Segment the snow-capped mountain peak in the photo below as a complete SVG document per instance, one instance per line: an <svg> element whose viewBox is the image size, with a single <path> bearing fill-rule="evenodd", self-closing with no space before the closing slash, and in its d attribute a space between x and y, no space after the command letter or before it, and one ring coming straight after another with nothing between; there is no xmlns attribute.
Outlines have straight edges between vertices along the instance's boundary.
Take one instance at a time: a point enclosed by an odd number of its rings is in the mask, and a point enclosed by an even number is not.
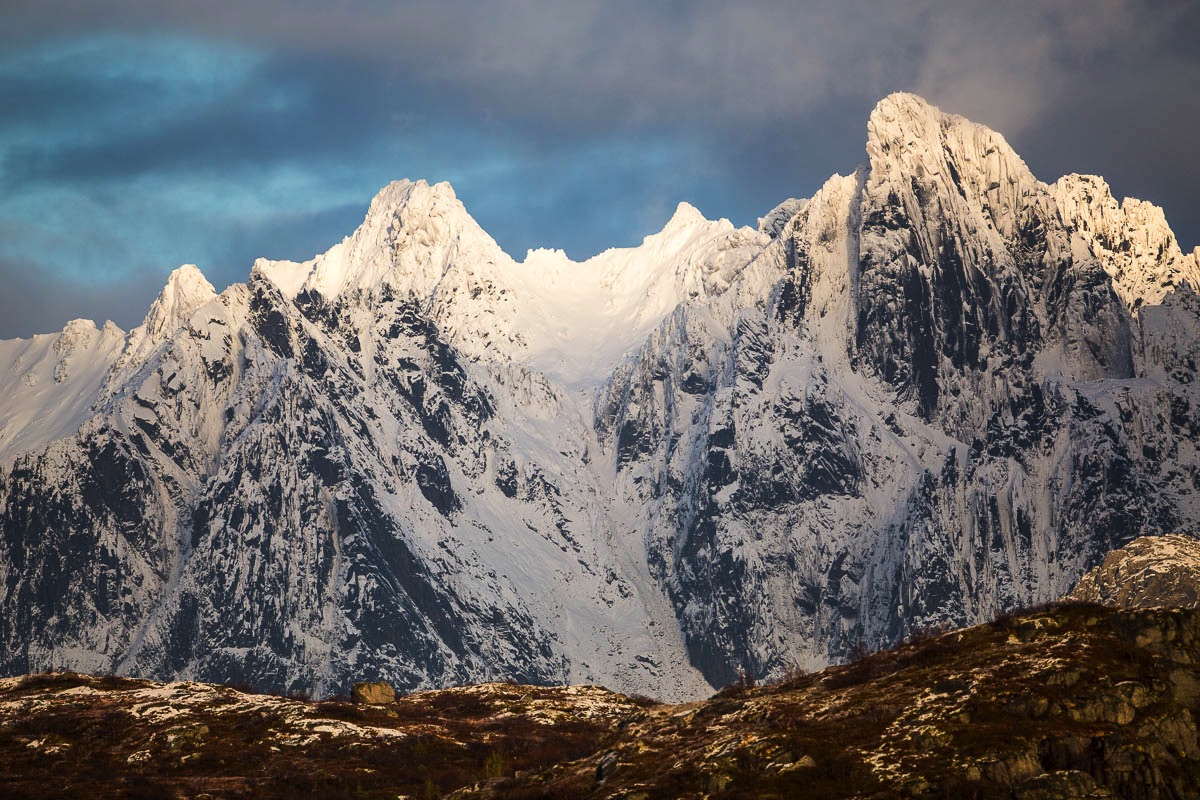
<svg viewBox="0 0 1200 800"><path fill-rule="evenodd" d="M150 342L157 342L172 334L186 322L196 310L217 297L217 291L195 264L185 264L174 270L169 276L165 285L151 306L148 313L138 331Z"/></svg>
<svg viewBox="0 0 1200 800"><path fill-rule="evenodd" d="M53 441L74 433L90 414L91 407L110 368L126 343L126 333L109 320L99 330L91 320L76 319L67 323L61 332L0 342L0 466L20 453L38 450Z"/></svg>
<svg viewBox="0 0 1200 800"><path fill-rule="evenodd" d="M946 114L915 95L898 92L879 101L868 122L867 151L871 160L871 182L897 194L910 215L917 219L939 218L951 221L968 238L978 238L994 254L1003 252L1022 224L1021 210L1039 197L1049 197L1068 236L1062 247L1078 265L1094 260L1113 278L1112 289L1134 314L1144 303L1158 304L1169 290L1185 281L1194 285L1200 278L1200 264L1182 254L1159 206L1131 198L1118 202L1102 177L1070 174L1049 185L1039 182L1001 134L959 116Z"/></svg>
<svg viewBox="0 0 1200 800"><path fill-rule="evenodd" d="M104 380L100 398L109 397L146 363L151 356L185 326L194 313L218 297L216 290L195 264L184 264L172 272L140 325L129 332L119 356L110 364L111 368Z"/></svg>
<svg viewBox="0 0 1200 800"><path fill-rule="evenodd" d="M496 243L469 214L448 182L402 181L390 183L375 196L361 225L349 237L323 254L305 263L259 260L255 271L272 281L287 296L309 291L328 301L356 291L371 291L386 283L401 292L427 299L453 264L495 264L508 260Z"/></svg>
<svg viewBox="0 0 1200 800"><path fill-rule="evenodd" d="M898 92L880 101L869 118L867 148L873 185L891 181L891 190L897 192L910 210L921 217L943 216L962 225L994 228L1002 236L1012 236L1017 226L1017 213L1023 198L1038 183L1026 165L999 133L959 116L944 113L915 95ZM922 191L916 188L924 186L937 191Z"/></svg>
<svg viewBox="0 0 1200 800"><path fill-rule="evenodd" d="M680 201L677 206L672 216L664 227L663 233L672 232L686 227L705 223L709 221L698 208L685 201Z"/></svg>

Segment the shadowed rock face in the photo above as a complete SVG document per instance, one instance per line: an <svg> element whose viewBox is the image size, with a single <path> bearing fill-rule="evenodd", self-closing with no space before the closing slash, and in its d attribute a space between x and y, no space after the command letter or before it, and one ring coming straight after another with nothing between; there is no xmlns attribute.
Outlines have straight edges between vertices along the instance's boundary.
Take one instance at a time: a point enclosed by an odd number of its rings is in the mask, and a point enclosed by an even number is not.
<svg viewBox="0 0 1200 800"><path fill-rule="evenodd" d="M7 797L70 797L185 796L224 798L329 797L594 798L1016 798L1036 800L1191 798L1200 793L1200 747L1195 716L1200 710L1200 612L1168 609L1122 611L1076 604L1004 618L983 626L925 638L816 674L795 673L773 686L734 685L704 701L668 706L591 687L551 688L490 684L411 694L377 706L249 694L226 687L192 683L170 684L60 673L0 680L0 783Z"/></svg>
<svg viewBox="0 0 1200 800"><path fill-rule="evenodd" d="M1141 537L1108 554L1102 563L1084 575L1066 598L1073 601L1094 603L1123 608L1175 607L1192 608L1200 607L1200 541L1188 536L1174 534L1157 537Z"/></svg>
<svg viewBox="0 0 1200 800"><path fill-rule="evenodd" d="M238 680L266 689L331 691L359 678L382 679L404 691L507 678L526 683L598 683L666 699L696 698L744 673L760 678L837 663L859 646L884 647L930 626L980 623L1001 610L1052 601L1133 534L1200 533L1200 295L1200 264L1182 255L1160 212L1143 203L1116 203L1098 178L1040 183L1000 135L903 93L882 100L867 123L867 165L767 214L761 231L708 220L684 204L661 232L578 265L548 250L516 263L475 223L447 185L400 182L381 191L357 232L309 263L257 262L248 280L217 295L194 267L178 270L140 328L128 333L81 324L35 341L0 342L0 674L63 668L177 679Z"/></svg>

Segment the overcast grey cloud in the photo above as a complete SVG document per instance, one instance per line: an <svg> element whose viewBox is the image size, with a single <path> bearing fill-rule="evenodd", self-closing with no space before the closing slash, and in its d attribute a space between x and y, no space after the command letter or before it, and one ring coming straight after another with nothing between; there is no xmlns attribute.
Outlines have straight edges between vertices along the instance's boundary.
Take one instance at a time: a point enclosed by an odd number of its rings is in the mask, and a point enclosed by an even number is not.
<svg viewBox="0 0 1200 800"><path fill-rule="evenodd" d="M1200 123L1200 8L1181 0L1049 0L1024 3L930 0L892 3L722 2L354 2L305 3L264 0L194 4L123 0L101 3L44 0L9 3L0 10L0 219L0 257L8 266L36 264L64 285L93 287L94 315L135 325L137 313L107 294L119 286L142 298L179 261L198 261L217 284L242 279L254 255L305 258L348 232L378 186L395 177L449 178L480 221L514 254L543 243L583 257L608 244L629 244L661 223L680 198L745 224L785 196L811 194L832 171L850 172L863 157L866 115L881 95L905 89L1002 131L1043 180L1074 170L1103 174L1117 191L1160 203L1184 245L1200 242L1194 133ZM20 322L0 307L0 337L62 326L62 285L26 280Z"/></svg>

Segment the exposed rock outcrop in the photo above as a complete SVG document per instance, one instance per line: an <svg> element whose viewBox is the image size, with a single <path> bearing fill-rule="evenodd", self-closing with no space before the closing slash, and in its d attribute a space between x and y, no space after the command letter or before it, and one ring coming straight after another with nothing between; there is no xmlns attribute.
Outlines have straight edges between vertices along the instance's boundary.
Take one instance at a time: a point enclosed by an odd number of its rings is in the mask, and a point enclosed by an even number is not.
<svg viewBox="0 0 1200 800"><path fill-rule="evenodd" d="M1068 600L1100 604L1123 608L1172 607L1193 608L1200 606L1200 541L1189 536L1170 534L1162 536L1142 537L1108 554L1100 565L1086 573L1067 596Z"/></svg>
<svg viewBox="0 0 1200 800"><path fill-rule="evenodd" d="M395 702L396 697L394 689L391 685L385 682L359 682L352 685L351 698L356 703L370 705L388 705Z"/></svg>

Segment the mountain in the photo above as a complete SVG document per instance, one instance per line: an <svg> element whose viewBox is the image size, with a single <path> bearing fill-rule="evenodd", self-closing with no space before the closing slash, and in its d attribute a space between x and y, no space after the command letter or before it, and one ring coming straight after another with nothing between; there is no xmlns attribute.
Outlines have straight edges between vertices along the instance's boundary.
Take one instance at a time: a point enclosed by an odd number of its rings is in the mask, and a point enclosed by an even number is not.
<svg viewBox="0 0 1200 800"><path fill-rule="evenodd" d="M1163 536L1139 538L1107 555L1102 563L1082 576L1066 599L1074 601L1107 605L1123 608L1171 607L1180 608L1195 608L1200 606L1200 541L1186 536L1169 534Z"/></svg>
<svg viewBox="0 0 1200 800"><path fill-rule="evenodd" d="M924 638L850 664L760 687L736 686L697 703L664 705L591 687L540 687L497 683L421 692L373 705L251 694L227 686L55 673L0 680L0 781L11 798L170 796L238 798L353 797L553 798L558 797L636 798L769 797L842 798L1187 798L1200 792L1200 748L1194 716L1200 708L1200 618L1195 610L1118 611L1072 604L1007 618L976 628Z"/></svg>
<svg viewBox="0 0 1200 800"><path fill-rule="evenodd" d="M666 699L694 698L745 673L760 678L827 665L862 647L879 648L934 625L982 622L1001 610L1057 599L1110 551L1138 536L1174 532L1200 537L1200 297L1200 262L1181 251L1158 208L1116 199L1098 177L1039 183L1000 135L901 93L881 100L867 124L867 164L767 213L757 230L710 220L683 203L660 233L577 264L558 251L536 250L515 262L477 225L447 184L397 182L381 190L356 232L308 263L257 261L246 282L217 293L193 266L176 270L143 323L130 333L74 322L60 334L0 344L0 671L11 675L52 668L333 692L352 679L383 678L404 689L506 679L530 683L596 683Z"/></svg>

